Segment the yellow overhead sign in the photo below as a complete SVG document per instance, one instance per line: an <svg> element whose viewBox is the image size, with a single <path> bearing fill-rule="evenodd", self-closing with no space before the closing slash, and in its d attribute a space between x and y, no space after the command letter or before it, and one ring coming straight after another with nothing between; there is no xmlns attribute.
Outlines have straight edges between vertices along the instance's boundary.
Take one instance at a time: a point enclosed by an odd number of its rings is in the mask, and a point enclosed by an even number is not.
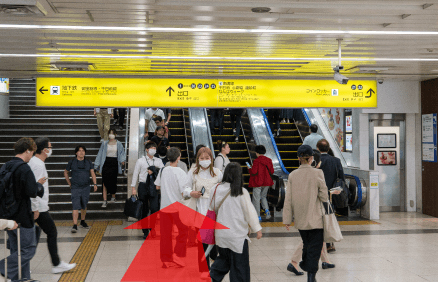
<svg viewBox="0 0 438 282"><path fill-rule="evenodd" d="M237 107L278 108L290 107L299 108L331 107L360 108L368 108L377 107L377 91L376 81L358 81L350 80L348 84L342 85L333 80L266 80L222 79L167 79L87 78L37 78L36 99L37 106L52 107L206 107L233 108Z"/></svg>

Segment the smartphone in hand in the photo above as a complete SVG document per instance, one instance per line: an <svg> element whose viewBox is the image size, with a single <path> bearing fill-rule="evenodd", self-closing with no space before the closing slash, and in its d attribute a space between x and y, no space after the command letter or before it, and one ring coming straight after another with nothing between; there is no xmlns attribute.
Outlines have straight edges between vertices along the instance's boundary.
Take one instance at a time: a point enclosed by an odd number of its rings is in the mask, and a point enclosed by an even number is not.
<svg viewBox="0 0 438 282"><path fill-rule="evenodd" d="M205 192L205 187L202 187L201 191L200 191L202 195L203 196Z"/></svg>
<svg viewBox="0 0 438 282"><path fill-rule="evenodd" d="M251 168L251 166L247 161L246 163L247 167L250 168Z"/></svg>

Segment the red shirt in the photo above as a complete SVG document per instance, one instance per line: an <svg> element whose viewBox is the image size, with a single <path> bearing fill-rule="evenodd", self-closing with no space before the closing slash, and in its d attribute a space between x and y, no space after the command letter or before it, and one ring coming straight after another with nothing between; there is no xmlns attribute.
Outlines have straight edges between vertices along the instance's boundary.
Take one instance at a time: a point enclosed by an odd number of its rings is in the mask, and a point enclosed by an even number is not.
<svg viewBox="0 0 438 282"><path fill-rule="evenodd" d="M272 179L271 178L270 174L273 174L274 172L273 164L271 159L262 155L260 156L254 160L252 168L248 170L250 174L249 185L250 188L255 187L268 186L272 186L274 183Z"/></svg>

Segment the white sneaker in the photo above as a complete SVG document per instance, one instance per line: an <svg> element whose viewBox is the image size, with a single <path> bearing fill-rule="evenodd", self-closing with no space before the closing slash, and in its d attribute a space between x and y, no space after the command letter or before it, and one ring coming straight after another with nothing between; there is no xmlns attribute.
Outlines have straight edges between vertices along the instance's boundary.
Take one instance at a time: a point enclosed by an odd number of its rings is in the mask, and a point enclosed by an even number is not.
<svg viewBox="0 0 438 282"><path fill-rule="evenodd" d="M69 264L65 262L61 261L59 265L52 268L52 273L56 274L57 273L62 273L70 270L76 267L76 263Z"/></svg>
<svg viewBox="0 0 438 282"><path fill-rule="evenodd" d="M115 198L111 198L110 202L113 203L117 202L116 201L116 199Z"/></svg>
<svg viewBox="0 0 438 282"><path fill-rule="evenodd" d="M107 206L107 201L104 201L101 207L104 208L108 207Z"/></svg>
<svg viewBox="0 0 438 282"><path fill-rule="evenodd" d="M100 142L104 142L104 141L103 137L101 140L100 138Z"/></svg>

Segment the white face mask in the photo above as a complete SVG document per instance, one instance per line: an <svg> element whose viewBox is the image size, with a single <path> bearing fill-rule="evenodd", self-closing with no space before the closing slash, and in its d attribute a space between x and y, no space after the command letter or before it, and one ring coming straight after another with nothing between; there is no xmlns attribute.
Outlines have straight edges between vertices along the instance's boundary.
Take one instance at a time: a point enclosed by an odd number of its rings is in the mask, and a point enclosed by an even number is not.
<svg viewBox="0 0 438 282"><path fill-rule="evenodd" d="M47 154L46 152L47 157L50 157L52 153L52 149L50 148L47 149L49 150Z"/></svg>
<svg viewBox="0 0 438 282"><path fill-rule="evenodd" d="M115 139L115 135L113 134L109 134L108 137L109 135L109 139L112 139L110 140Z"/></svg>
<svg viewBox="0 0 438 282"><path fill-rule="evenodd" d="M199 161L199 164L204 168L206 168L210 166L211 162L211 160L201 160L203 161Z"/></svg>
<svg viewBox="0 0 438 282"><path fill-rule="evenodd" d="M154 149L149 149L148 153L149 155L154 156L156 154L156 150Z"/></svg>

